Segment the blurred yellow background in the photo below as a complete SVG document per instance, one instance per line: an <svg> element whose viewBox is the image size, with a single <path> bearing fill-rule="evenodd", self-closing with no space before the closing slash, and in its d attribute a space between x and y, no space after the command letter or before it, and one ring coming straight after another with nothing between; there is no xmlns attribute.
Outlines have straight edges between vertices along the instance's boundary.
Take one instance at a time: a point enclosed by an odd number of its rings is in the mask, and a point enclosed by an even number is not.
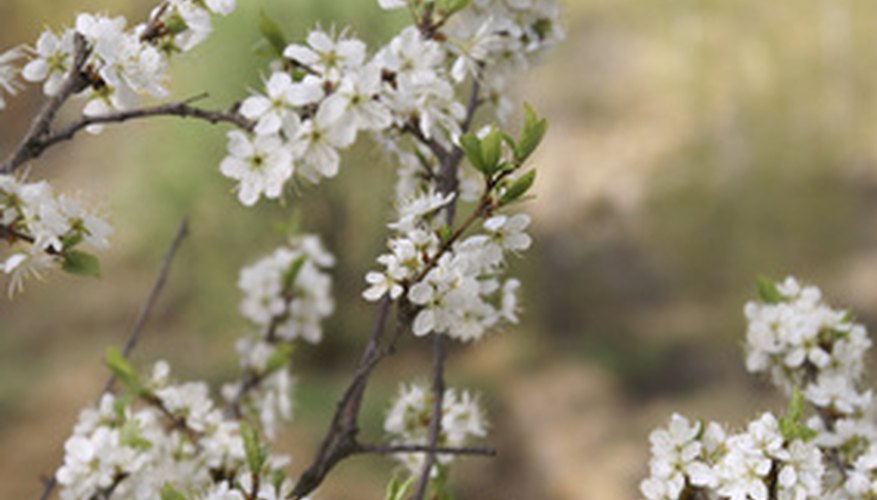
<svg viewBox="0 0 877 500"><path fill-rule="evenodd" d="M454 473L459 499L632 499L648 464L648 432L675 411L740 424L759 410L782 408L782 398L743 369L741 347L745 327L741 312L759 274L779 279L789 273L821 285L832 303L852 306L866 325L877 318L877 4L868 0L565 0L563 17L568 38L540 65L514 83L515 101L528 101L551 122L549 134L535 161L540 172L530 210L536 245L515 267L525 284L523 325L452 352L449 383L480 389L490 410L498 459L459 461ZM31 178L47 178L108 213L117 230L111 249L101 253L105 276L98 281L55 275L13 300L0 299L0 444L0 498L33 498L41 488L37 475L52 471L80 408L94 401L107 374L100 360L106 344L121 345L152 282L160 258L181 216L191 216L192 232L175 263L170 282L133 358L140 367L168 358L180 378L207 379L216 386L236 375L233 341L247 326L237 311L237 270L283 241L277 229L298 211L306 229L320 232L340 260L334 274L337 307L322 345L297 350L296 419L279 442L298 472L309 460L367 333L372 309L359 298L364 274L382 248L395 170L367 140L347 155L338 178L309 189L283 206L264 202L254 210L240 207L217 167L226 147L222 128L172 118L111 127L98 137L83 137L55 149L32 166ZM406 16L381 12L372 0L240 0L237 13L216 23L211 41L175 62L173 93L177 99L209 91L208 107L225 107L258 85L266 60L254 52L261 9L279 21L290 38L302 39L310 26L352 26L353 32L375 44L390 38ZM1 0L0 50L35 40L42 28L69 25L78 11L102 11L142 20L153 3L146 0ZM406 338L401 353L381 368L367 395L364 435L379 440L381 418L399 381L426 375L429 346ZM331 475L317 499L379 498L394 463L383 458L349 459ZM33 88L0 113L0 155L14 146L41 101Z"/></svg>

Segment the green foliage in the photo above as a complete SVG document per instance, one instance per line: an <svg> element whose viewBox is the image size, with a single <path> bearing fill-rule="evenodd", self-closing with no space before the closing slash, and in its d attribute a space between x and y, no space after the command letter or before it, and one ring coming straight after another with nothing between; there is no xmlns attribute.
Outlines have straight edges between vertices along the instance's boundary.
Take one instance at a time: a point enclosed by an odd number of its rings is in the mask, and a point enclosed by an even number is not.
<svg viewBox="0 0 877 500"><path fill-rule="evenodd" d="M290 342L281 342L276 347L274 351L269 358L266 365L266 373L272 373L286 366L290 363L294 350L294 345Z"/></svg>
<svg viewBox="0 0 877 500"><path fill-rule="evenodd" d="M517 162L522 162L527 160L537 148L546 134L548 126L547 119L538 117L535 112L528 103L525 107L525 118L523 127L521 131L520 136L515 148L515 154Z"/></svg>
<svg viewBox="0 0 877 500"><path fill-rule="evenodd" d="M805 399L803 393L795 386L789 402L789 406L785 415L779 419L780 432L786 441L792 441L796 439L800 439L807 442L818 434L812 429L803 424L805 404Z"/></svg>
<svg viewBox="0 0 877 500"><path fill-rule="evenodd" d="M75 275L98 278L101 276L100 267L100 263L97 257L86 252L75 250L64 251L62 269L66 272Z"/></svg>
<svg viewBox="0 0 877 500"><path fill-rule="evenodd" d="M460 137L460 145L466 157L472 166L477 170L483 173L487 174L486 166L483 157L481 141L475 134L470 132L465 134Z"/></svg>
<svg viewBox="0 0 877 500"><path fill-rule="evenodd" d="M524 174L510 185L500 198L500 204L504 205L520 200L527 192L532 186L535 180L536 170L530 170Z"/></svg>
<svg viewBox="0 0 877 500"><path fill-rule="evenodd" d="M133 395L143 395L146 391L137 372L125 357L115 347L109 346L106 351L105 361L108 367L111 371L126 387Z"/></svg>
<svg viewBox="0 0 877 500"><path fill-rule="evenodd" d="M385 496L385 500L404 500L407 496L408 492L414 484L414 477L409 474L406 474L407 478L403 479L400 474L395 474L392 478L389 484L388 484Z"/></svg>
<svg viewBox="0 0 877 500"><path fill-rule="evenodd" d="M165 484L161 491L161 500L187 500L187 497L178 491L169 484Z"/></svg>
<svg viewBox="0 0 877 500"><path fill-rule="evenodd" d="M782 302L785 300L784 296L780 293L775 283L771 280L760 276L757 281L757 287L758 293L762 301L768 304L777 304Z"/></svg>
<svg viewBox="0 0 877 500"><path fill-rule="evenodd" d="M502 135L500 131L493 127L490 132L482 139L480 147L485 170L485 174L489 176L493 175L498 169L502 151Z"/></svg>
<svg viewBox="0 0 877 500"><path fill-rule="evenodd" d="M136 420L127 420L123 426L120 433L120 444L130 447L142 450L147 450L152 447L152 443L148 440L142 437L139 426Z"/></svg>
<svg viewBox="0 0 877 500"><path fill-rule="evenodd" d="M448 468L439 464L436 465L438 471L437 475L432 479L431 483L433 490L433 494L432 498L436 500L453 500L454 496L449 486L449 479Z"/></svg>
<svg viewBox="0 0 877 500"><path fill-rule="evenodd" d="M294 283L306 260L306 256L302 255L293 261L283 276L283 292L289 294L293 289Z"/></svg>
<svg viewBox="0 0 877 500"><path fill-rule="evenodd" d="M260 14L259 28L262 35L267 42L272 55L279 58L283 57L283 53L288 44L282 29L276 21L270 17L262 10Z"/></svg>
<svg viewBox="0 0 877 500"><path fill-rule="evenodd" d="M172 35L180 34L188 30L189 26L183 18L183 17L177 14L174 14L167 16L164 25L165 29Z"/></svg>
<svg viewBox="0 0 877 500"><path fill-rule="evenodd" d="M268 456L267 451L260 443L258 434L254 427L245 421L241 421L240 425L241 435L244 442L244 447L247 461L250 471L255 472L260 472Z"/></svg>

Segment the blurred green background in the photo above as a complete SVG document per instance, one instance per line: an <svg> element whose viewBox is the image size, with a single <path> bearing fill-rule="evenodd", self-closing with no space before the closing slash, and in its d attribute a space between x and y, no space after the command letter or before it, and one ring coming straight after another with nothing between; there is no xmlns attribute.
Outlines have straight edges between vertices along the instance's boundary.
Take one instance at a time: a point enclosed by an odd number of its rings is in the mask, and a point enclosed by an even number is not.
<svg viewBox="0 0 877 500"><path fill-rule="evenodd" d="M498 459L460 461L454 472L460 499L623 499L636 497L636 484L646 471L648 430L666 421L673 410L738 424L761 408L780 408L784 401L765 384L746 374L742 364L743 302L753 296L755 276L782 277L789 272L821 285L833 302L852 306L867 325L877 320L877 60L877 4L864 0L565 0L563 19L568 38L537 67L514 83L514 100L528 101L550 120L551 130L538 156L537 198L526 208L534 216L535 247L514 266L525 282L524 323L474 346L455 348L449 370L450 384L481 389L490 411ZM33 498L40 488L38 474L53 469L80 408L94 400L106 374L100 360L106 344L121 344L152 282L161 257L180 219L188 213L193 229L175 263L170 281L134 358L141 367L168 358L178 376L222 383L236 374L233 341L247 326L237 313L237 270L282 242L278 228L299 213L306 229L319 232L340 260L334 274L338 310L328 324L324 344L297 350L296 419L280 441L297 471L308 462L367 333L372 309L359 298L364 274L382 248L395 171L367 140L346 155L340 176L286 201L244 210L230 194L233 184L217 172L225 145L223 128L169 118L115 127L58 147L33 165L31 178L47 178L108 213L117 230L112 248L101 254L105 275L99 282L56 275L12 301L0 300L0 442L16 452L0 454L0 498ZM217 21L213 38L174 64L173 95L179 98L209 92L205 106L225 107L259 84L266 60L254 51L260 10L279 20L290 37L301 40L312 25L344 27L375 44L388 39L407 18L384 13L370 0L242 0L235 15ZM142 20L153 3L145 0L3 0L0 4L0 50L36 39L42 27L70 24L78 11L103 11ZM379 440L381 417L399 381L426 375L428 345L405 338L400 354L381 367L367 397L365 436ZM378 498L393 466L390 460L355 458L338 467L316 499ZM33 88L16 98L0 116L0 154L14 146L41 101Z"/></svg>

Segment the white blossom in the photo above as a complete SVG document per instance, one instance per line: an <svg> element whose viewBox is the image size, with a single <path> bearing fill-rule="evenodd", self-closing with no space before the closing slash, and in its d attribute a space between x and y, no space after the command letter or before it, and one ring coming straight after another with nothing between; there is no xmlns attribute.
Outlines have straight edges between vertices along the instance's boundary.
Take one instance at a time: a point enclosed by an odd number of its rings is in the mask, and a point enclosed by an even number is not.
<svg viewBox="0 0 877 500"><path fill-rule="evenodd" d="M45 95L55 95L59 89L64 79L70 71L73 62L74 40L74 30L65 30L59 38L52 31L46 30L39 37L33 50L35 57L22 69L22 75L25 80L32 82L45 81L43 88Z"/></svg>
<svg viewBox="0 0 877 500"><path fill-rule="evenodd" d="M271 199L279 198L285 183L292 175L294 170L290 153L284 146L283 141L275 135L250 137L245 133L238 130L233 130L228 133L228 156L221 162L220 169L224 176L240 181L237 189L240 202L247 206L253 206L261 196Z"/></svg>
<svg viewBox="0 0 877 500"><path fill-rule="evenodd" d="M0 91L4 91L10 95L15 95L19 89L19 85L16 79L19 73L18 67L13 63L23 56L23 51L20 47L16 47L0 54ZM0 110L4 109L6 105L6 101L4 99L3 92L0 92Z"/></svg>

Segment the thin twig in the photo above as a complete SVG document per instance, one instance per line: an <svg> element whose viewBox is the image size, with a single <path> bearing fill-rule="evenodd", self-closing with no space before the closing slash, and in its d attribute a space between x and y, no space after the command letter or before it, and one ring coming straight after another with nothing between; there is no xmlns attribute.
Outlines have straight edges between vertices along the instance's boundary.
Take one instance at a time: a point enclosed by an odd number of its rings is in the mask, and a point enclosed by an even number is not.
<svg viewBox="0 0 877 500"><path fill-rule="evenodd" d="M93 116L84 116L54 133L47 133L33 139L28 144L23 153L12 157L0 169L0 173L13 171L25 162L39 157L48 149L57 144L71 139L79 132L91 126L114 123L120 123L145 118L161 116L171 116L203 120L212 124L229 123L244 130L250 130L254 124L232 109L224 111L203 109L191 105L192 102L203 99L207 94L204 94L176 102Z"/></svg>
<svg viewBox="0 0 877 500"><path fill-rule="evenodd" d="M431 453L455 455L463 455L493 457L497 455L496 449L489 447L444 447L442 446L432 447L425 445L413 445L359 444L355 453L382 454L413 453Z"/></svg>
<svg viewBox="0 0 877 500"><path fill-rule="evenodd" d="M429 426L428 447L435 449L440 438L445 388L444 375L444 366L446 354L443 335L439 333L433 333L433 351L434 355L433 366L433 384L432 388L433 398L433 405L432 414ZM436 460L436 451L428 451L426 455L417 485L416 493L412 498L416 500L422 500L425 496L432 470Z"/></svg>
<svg viewBox="0 0 877 500"><path fill-rule="evenodd" d="M143 306L127 339L122 351L123 357L128 358L140 339L144 327L155 305L168 277L171 264L176 254L188 232L188 217L184 217L180 223L173 239L163 258L160 269L146 302ZM110 392L116 380L115 375L111 375L104 386L102 394Z"/></svg>
<svg viewBox="0 0 877 500"><path fill-rule="evenodd" d="M157 278L139 315L127 339L122 352L123 356L127 358L136 346L146 322L166 281L170 269L170 265L188 231L188 219L184 217L178 228L173 240L164 257ZM57 485L56 473L49 478L44 478L44 488L40 496L40 500L47 500ZM116 379L115 375L111 375L106 382L101 393L101 397L111 390Z"/></svg>
<svg viewBox="0 0 877 500"><path fill-rule="evenodd" d="M356 451L357 445L355 440L358 429L358 419L361 403L368 380L373 370L383 356L380 346L393 302L386 294L379 303L371 333L369 339L354 376L338 403L328 430L312 463L302 474L297 482L291 497L300 498L306 495L318 486L336 463Z"/></svg>

